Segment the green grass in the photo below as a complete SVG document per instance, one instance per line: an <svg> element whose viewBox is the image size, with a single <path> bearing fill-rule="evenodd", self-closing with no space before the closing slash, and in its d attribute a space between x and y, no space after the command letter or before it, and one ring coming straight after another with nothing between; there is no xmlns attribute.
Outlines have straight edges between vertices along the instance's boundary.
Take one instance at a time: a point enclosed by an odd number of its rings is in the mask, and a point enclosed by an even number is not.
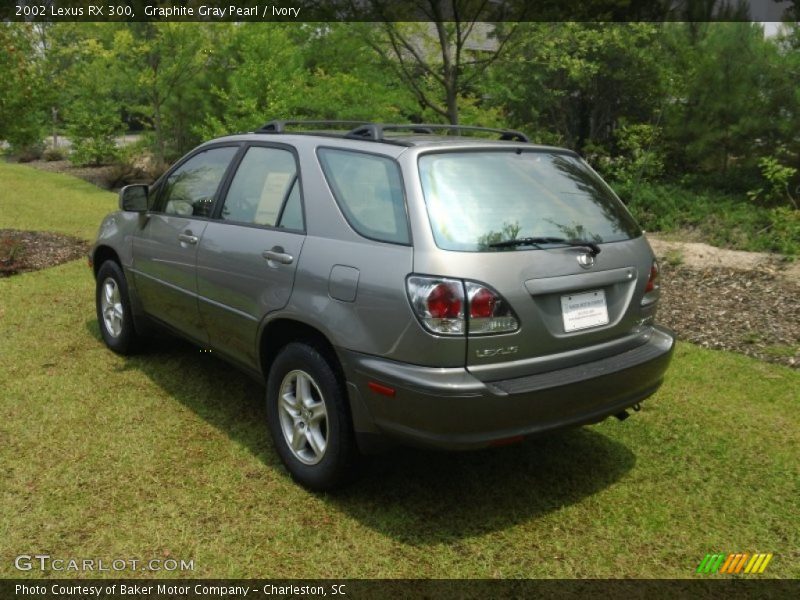
<svg viewBox="0 0 800 600"><path fill-rule="evenodd" d="M91 240L97 232L102 217L117 207L117 196L78 178L37 170L27 166L0 162L0 228L55 231Z"/></svg>
<svg viewBox="0 0 800 600"><path fill-rule="evenodd" d="M797 407L800 373L744 357L680 344L664 387L629 420L548 435L517 446L460 455L400 449L370 461L360 482L335 494L313 495L294 485L279 464L267 434L261 388L213 356L176 341L131 359L113 355L101 343L93 307L93 280L83 261L0 280L0 543L0 577L18 577L12 558L19 554L45 553L63 558L174 558L194 561L196 577L694 577L695 568L707 552L772 552L776 555L764 576L800 577L800 519L798 514L800 423ZM18 187L17 202L35 201L41 187ZM0 228L18 218L0 210Z"/></svg>

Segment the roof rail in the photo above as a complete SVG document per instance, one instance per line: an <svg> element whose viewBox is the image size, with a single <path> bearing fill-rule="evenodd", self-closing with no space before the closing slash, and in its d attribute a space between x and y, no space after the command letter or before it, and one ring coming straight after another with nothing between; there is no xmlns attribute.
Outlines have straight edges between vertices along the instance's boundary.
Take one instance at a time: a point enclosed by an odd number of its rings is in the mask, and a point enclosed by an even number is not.
<svg viewBox="0 0 800 600"><path fill-rule="evenodd" d="M337 120L271 120L255 131L259 133L283 133L287 131L287 126L327 126L333 129L342 129L347 131L345 137L356 139L379 141L388 141L384 135L386 131L408 131L421 134L433 134L435 130L445 130L449 134L461 135L461 131L472 132L494 133L500 135L499 140L529 142L529 138L523 133L517 130L448 124L420 124L416 123L402 124L373 123L362 121Z"/></svg>
<svg viewBox="0 0 800 600"><path fill-rule="evenodd" d="M407 130L416 133L432 134L436 130L446 130L460 135L461 131L469 131L495 133L500 134L500 140L529 142L529 138L524 133L515 130L472 126L445 124L389 124L367 123L355 128L348 133L348 137L380 141L385 139L384 132L389 131L398 131Z"/></svg>
<svg viewBox="0 0 800 600"><path fill-rule="evenodd" d="M368 125L367 121L349 120L271 120L255 131L259 133L285 133L287 126L304 125L328 125L334 128L345 129L349 129L355 126Z"/></svg>

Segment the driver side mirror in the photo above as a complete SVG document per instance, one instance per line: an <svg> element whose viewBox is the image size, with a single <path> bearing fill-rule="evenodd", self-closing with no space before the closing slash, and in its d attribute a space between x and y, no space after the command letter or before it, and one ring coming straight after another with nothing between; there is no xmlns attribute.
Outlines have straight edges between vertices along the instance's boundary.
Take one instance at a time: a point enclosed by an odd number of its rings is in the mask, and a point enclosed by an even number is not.
<svg viewBox="0 0 800 600"><path fill-rule="evenodd" d="M132 184L122 188L119 193L119 206L121 210L135 212L145 212L148 208L148 186L144 184Z"/></svg>

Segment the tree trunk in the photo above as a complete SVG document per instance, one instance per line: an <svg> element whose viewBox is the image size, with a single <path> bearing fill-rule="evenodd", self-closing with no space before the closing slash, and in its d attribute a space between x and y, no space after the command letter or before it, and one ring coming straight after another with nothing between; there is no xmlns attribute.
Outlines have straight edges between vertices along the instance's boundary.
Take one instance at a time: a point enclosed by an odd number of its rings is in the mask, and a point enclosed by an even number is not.
<svg viewBox="0 0 800 600"><path fill-rule="evenodd" d="M458 104L458 100L456 88L455 86L449 86L446 91L447 97L447 106L448 118L451 125L459 125Z"/></svg>
<svg viewBox="0 0 800 600"><path fill-rule="evenodd" d="M52 125L52 134L53 144L52 144L54 151L58 146L57 121L58 113L57 107L53 106L51 107Z"/></svg>
<svg viewBox="0 0 800 600"><path fill-rule="evenodd" d="M153 122L156 145L156 158L160 166L165 162L165 151L162 128L161 102L157 95L155 96L153 103Z"/></svg>

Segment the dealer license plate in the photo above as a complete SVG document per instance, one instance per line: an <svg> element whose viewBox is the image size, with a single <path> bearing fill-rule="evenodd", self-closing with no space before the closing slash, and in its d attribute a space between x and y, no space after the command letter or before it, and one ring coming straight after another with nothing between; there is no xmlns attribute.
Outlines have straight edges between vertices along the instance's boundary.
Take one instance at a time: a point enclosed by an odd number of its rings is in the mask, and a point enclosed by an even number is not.
<svg viewBox="0 0 800 600"><path fill-rule="evenodd" d="M589 292L562 296L561 300L563 320L565 332L569 332L608 324L609 320L605 294L603 290Z"/></svg>

